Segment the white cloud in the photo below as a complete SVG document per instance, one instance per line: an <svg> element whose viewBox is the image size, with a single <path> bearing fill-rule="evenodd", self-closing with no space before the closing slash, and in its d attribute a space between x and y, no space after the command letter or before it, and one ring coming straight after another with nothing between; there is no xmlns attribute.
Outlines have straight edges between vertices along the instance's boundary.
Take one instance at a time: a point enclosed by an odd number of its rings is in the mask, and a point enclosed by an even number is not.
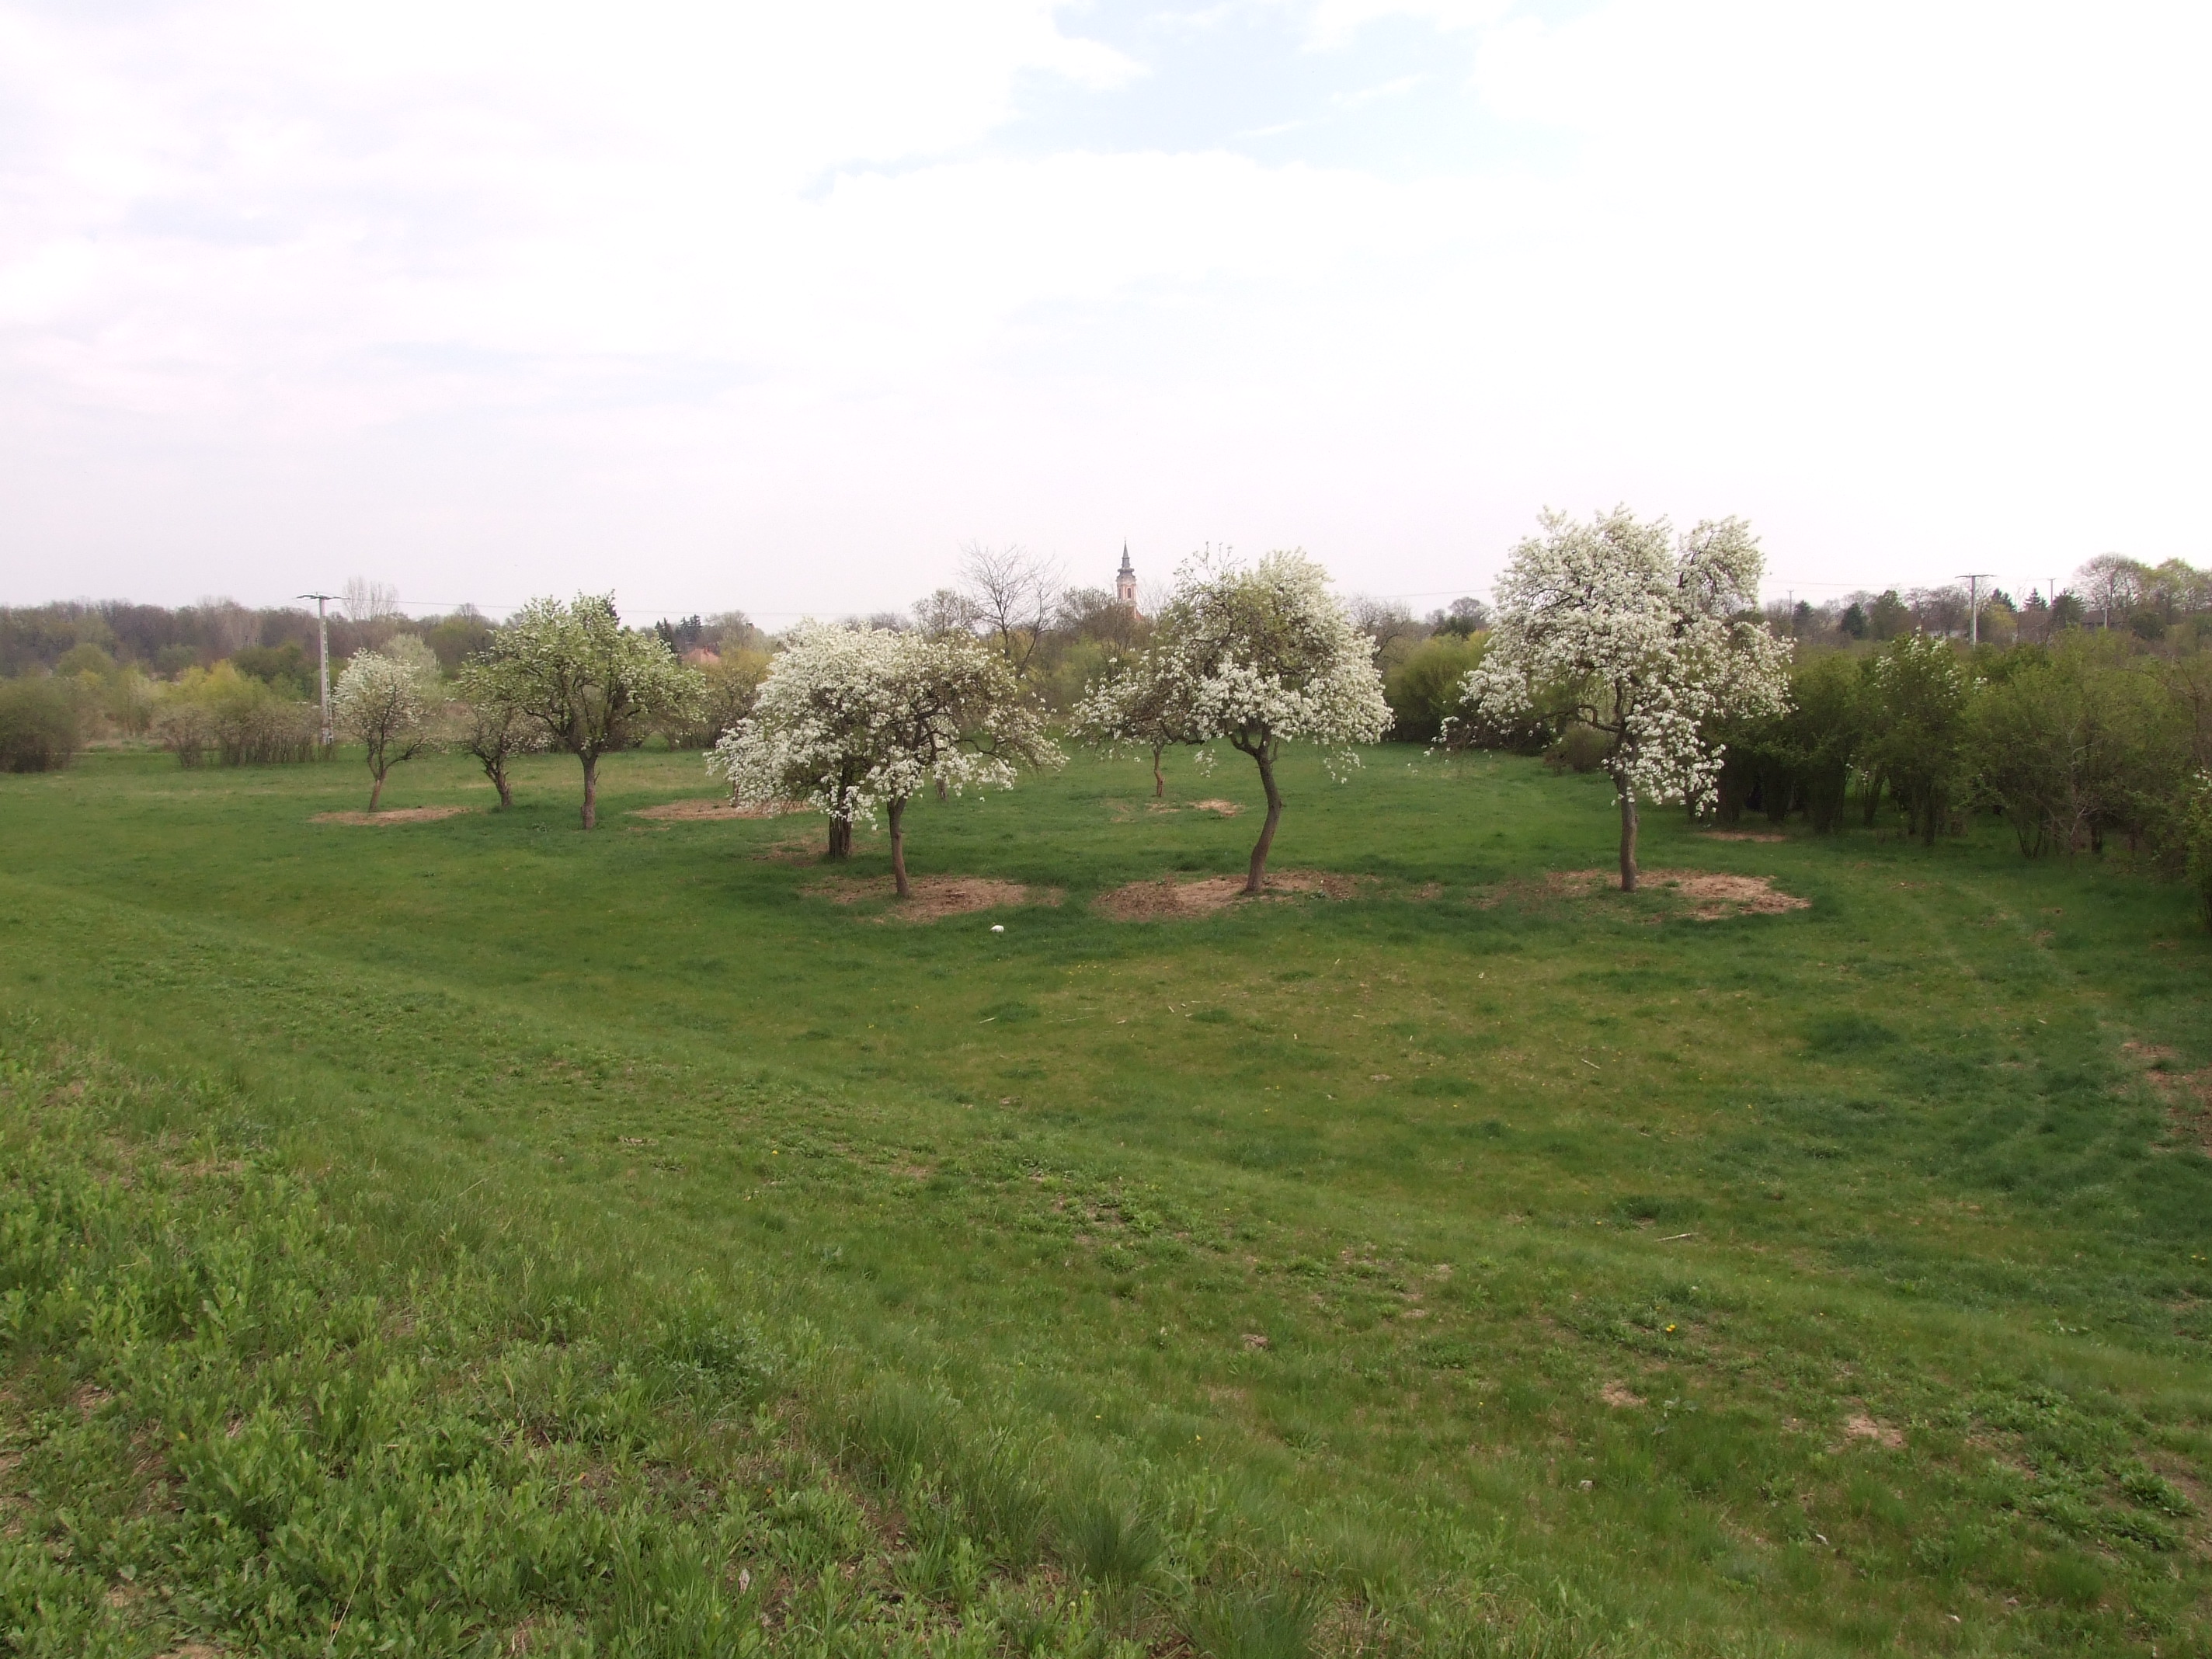
<svg viewBox="0 0 2212 1659"><path fill-rule="evenodd" d="M2037 577L2109 544L2208 559L2190 496L2209 426L2197 391L2212 363L2200 283L2209 117L2189 81L2206 25L2183 9L1614 3L1552 23L1493 8L1325 3L1307 21L1324 53L1388 13L1452 27L1474 53L1468 111L1500 135L1483 165L1409 181L1343 168L1135 147L1021 156L992 148L1036 76L1098 98L1145 73L1042 0L957 8L192 3L111 14L0 9L0 599L87 588L175 599L227 586L252 599L295 591L303 556L392 575L413 596L499 601L618 574L641 601L799 610L890 603L932 584L963 537L1023 538L1081 556L1136 535L1158 566L1198 539L1307 544L1361 586L1410 592L1475 586L1539 505L1635 501L1686 515L1746 510L1762 524L1785 580L1925 580L2016 556Z"/></svg>

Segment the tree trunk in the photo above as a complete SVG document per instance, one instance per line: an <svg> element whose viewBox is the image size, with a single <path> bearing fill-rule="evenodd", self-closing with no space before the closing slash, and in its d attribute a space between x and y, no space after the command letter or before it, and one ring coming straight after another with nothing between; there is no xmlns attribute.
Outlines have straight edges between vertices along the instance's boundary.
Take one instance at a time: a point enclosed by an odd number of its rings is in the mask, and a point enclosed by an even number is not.
<svg viewBox="0 0 2212 1659"><path fill-rule="evenodd" d="M597 755L593 754L581 757L584 775L584 793L581 816L582 828L587 831L596 828L596 775Z"/></svg>
<svg viewBox="0 0 2212 1659"><path fill-rule="evenodd" d="M1164 745L1155 744L1152 751L1156 799L1164 799L1164 781L1161 763Z"/></svg>
<svg viewBox="0 0 2212 1659"><path fill-rule="evenodd" d="M1263 891L1265 866L1284 805L1273 771L1272 740L1253 753L1259 769L1268 808L1262 829L1250 857L1248 880L1243 891L1245 896L1256 896Z"/></svg>
<svg viewBox="0 0 2212 1659"><path fill-rule="evenodd" d="M852 855L853 826L851 818L834 817L830 818L825 860L841 861L848 859Z"/></svg>
<svg viewBox="0 0 2212 1659"><path fill-rule="evenodd" d="M497 791L501 811L511 809L512 805L511 783L503 766L493 771L492 779Z"/></svg>
<svg viewBox="0 0 2212 1659"><path fill-rule="evenodd" d="M906 803L903 799L895 799L887 805L892 870L897 897L902 900L911 897L911 890L904 859L902 821Z"/></svg>
<svg viewBox="0 0 2212 1659"><path fill-rule="evenodd" d="M385 780L385 771L377 769L373 775L373 787L368 809L371 813L378 810L381 792Z"/></svg>
<svg viewBox="0 0 2212 1659"><path fill-rule="evenodd" d="M1622 891L1629 893L1638 890L1639 872L1637 860L1638 823L1637 808L1633 794L1625 781L1615 780L1620 793L1620 866Z"/></svg>

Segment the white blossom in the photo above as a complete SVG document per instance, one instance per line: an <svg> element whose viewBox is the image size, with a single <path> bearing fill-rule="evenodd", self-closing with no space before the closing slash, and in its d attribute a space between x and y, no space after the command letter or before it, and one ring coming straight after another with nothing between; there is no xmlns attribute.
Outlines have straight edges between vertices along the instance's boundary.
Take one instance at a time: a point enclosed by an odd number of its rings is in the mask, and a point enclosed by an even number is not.
<svg viewBox="0 0 2212 1659"><path fill-rule="evenodd" d="M902 817L905 804L927 789L957 794L969 788L1012 787L1018 767L1062 765L1066 757L1045 734L1043 709L1018 683L1006 659L968 634L937 636L882 629L856 629L807 623L775 658L749 716L724 735L708 758L708 769L727 780L736 800L765 805L798 799L830 816L833 857L849 850L851 826L887 812L892 821L894 875L906 893Z"/></svg>
<svg viewBox="0 0 2212 1659"><path fill-rule="evenodd" d="M623 747L657 722L680 717L699 704L705 684L699 672L681 664L658 635L623 628L611 596L580 594L570 603L547 597L532 600L514 616L462 674L464 694L478 707L504 704L527 716L550 743L578 757L585 781L580 821L586 830L596 826L597 763L604 753Z"/></svg>
<svg viewBox="0 0 2212 1659"><path fill-rule="evenodd" d="M1332 775L1340 777L1359 763L1350 744L1378 740L1391 721L1370 641L1328 590L1326 571L1300 551L1272 553L1249 568L1197 557L1178 569L1175 591L1162 611L1153 645L1087 692L1077 712L1077 726L1107 745L1158 749L1170 743L1202 745L1220 738L1255 759L1267 801L1267 817L1252 856L1247 891L1261 891L1267 853L1283 806L1273 769L1285 742L1321 744Z"/></svg>
<svg viewBox="0 0 2212 1659"><path fill-rule="evenodd" d="M1623 811L1622 884L1633 888L1636 803L1709 799L1723 751L1705 733L1711 720L1779 712L1786 704L1790 644L1737 614L1756 605L1762 562L1756 539L1741 519L1704 522L1678 540L1664 519L1641 522L1623 507L1583 523L1554 512L1543 515L1544 534L1522 541L1497 586L1498 614L1484 659L1462 681L1462 702L1474 717L1497 721L1534 717L1555 729L1577 720L1613 738L1607 764Z"/></svg>
<svg viewBox="0 0 2212 1659"><path fill-rule="evenodd" d="M363 745L374 780L368 810L376 811L389 769L422 752L431 743L433 715L438 705L434 660L412 636L404 636L415 653L386 654L364 650L351 658L333 690L333 719L339 732Z"/></svg>

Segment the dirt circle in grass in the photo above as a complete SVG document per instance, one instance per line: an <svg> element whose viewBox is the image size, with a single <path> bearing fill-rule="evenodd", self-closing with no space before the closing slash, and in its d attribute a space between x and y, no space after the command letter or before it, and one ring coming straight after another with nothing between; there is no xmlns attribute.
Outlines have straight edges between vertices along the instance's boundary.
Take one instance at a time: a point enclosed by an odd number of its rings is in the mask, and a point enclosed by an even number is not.
<svg viewBox="0 0 2212 1659"><path fill-rule="evenodd" d="M805 810L800 802L782 802L737 805L723 797L673 801L630 811L629 816L643 819L689 821L703 820L760 819L778 817L792 811Z"/></svg>
<svg viewBox="0 0 2212 1659"><path fill-rule="evenodd" d="M1243 876L1224 876L1188 879L1166 878L1132 883L1092 900L1093 911L1116 921L1147 921L1183 919L1218 913L1246 900ZM1333 899L1349 899L1377 884L1375 878L1310 871L1285 871L1268 873L1263 892L1252 902L1273 901L1316 894Z"/></svg>
<svg viewBox="0 0 2212 1659"><path fill-rule="evenodd" d="M891 877L846 877L824 879L801 889L804 892L842 904L876 901L888 901L890 908L872 920L933 921L947 916L1026 904L1059 905L1063 894L1056 888L1036 889L1020 883L983 878L945 876L914 878L910 881L911 896L898 901Z"/></svg>
<svg viewBox="0 0 2212 1659"><path fill-rule="evenodd" d="M385 825L434 821L478 811L480 808L460 805L443 805L400 809L390 809L372 812L356 811L325 812L314 816L311 822L321 823L340 823L354 825Z"/></svg>
<svg viewBox="0 0 2212 1659"><path fill-rule="evenodd" d="M1707 921L1744 914L1770 915L1810 908L1810 901L1778 890L1768 877L1684 870L1648 869L1639 872L1639 890L1667 892L1691 901L1690 918ZM1567 896L1590 896L1619 886L1619 871L1601 869L1550 873L1546 881L1552 892Z"/></svg>

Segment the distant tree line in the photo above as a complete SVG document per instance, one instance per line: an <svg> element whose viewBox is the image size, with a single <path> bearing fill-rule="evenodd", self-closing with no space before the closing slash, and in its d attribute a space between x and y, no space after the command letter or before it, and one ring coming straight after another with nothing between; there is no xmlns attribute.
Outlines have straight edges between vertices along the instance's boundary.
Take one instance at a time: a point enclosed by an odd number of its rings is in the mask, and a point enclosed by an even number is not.
<svg viewBox="0 0 2212 1659"><path fill-rule="evenodd" d="M969 780L956 708L1028 763L1036 720L1149 754L1222 737L1254 754L1276 817L1272 732L1330 744L1367 738L1376 725L1352 684L1371 669L1395 737L1542 753L1556 766L1612 774L1623 806L1623 882L1634 883L1635 799L1675 799L1723 824L1755 813L1829 832L1890 809L1928 844L1982 814L2002 817L2028 857L2102 853L2113 840L2212 891L2212 572L2108 555L2087 562L2051 601L1942 587L1759 607L1755 542L1732 520L1681 538L1617 510L1584 525L1558 518L1516 550L1498 615L1472 596L1420 616L1391 599L1325 598L1317 568L1293 562L1185 571L1156 617L1098 588L1067 587L1055 566L1015 548L966 548L955 580L902 611L844 619L844 632L942 643L953 654L842 648L816 628L775 639L736 612L624 626L607 598L537 601L503 624L470 609L410 618L385 588L354 582L329 623L341 731L369 756L376 802L390 766L434 746L471 753L507 804L515 757L550 747L576 755L590 825L600 755L649 740L721 752L725 773L761 793L776 767L732 747L789 647L808 641L814 657L901 665L869 692L878 708L937 708L909 718L935 746L922 762L868 760L893 782L850 797L896 808L916 780L942 793ZM104 601L0 609L0 769L33 771L65 763L88 736L158 740L186 765L296 763L324 754L314 692L317 617L301 606L258 610L215 600L175 609ZM1331 710L1310 732L1237 688L1251 666L1209 641L1224 627L1307 690L1300 720ZM877 738L809 738L848 769ZM1769 672L1758 639L1790 647ZM805 792L843 799L836 777Z"/></svg>
<svg viewBox="0 0 2212 1659"><path fill-rule="evenodd" d="M1906 635L1866 652L1801 648L1792 666L1788 711L1729 726L1713 811L1723 823L1761 813L1778 824L1799 815L1817 831L1830 832L1853 820L1870 825L1886 803L1923 842L1962 831L1973 814L2002 815L2027 856L2103 852L2112 839L2178 867L2188 858L2191 805L2212 763L2212 650L2152 650L2136 634L2075 629L2045 643L1984 645L1972 653L1929 635Z"/></svg>
<svg viewBox="0 0 2212 1659"><path fill-rule="evenodd" d="M1708 788L1685 792L1693 816L1728 827L1761 816L1778 827L1796 818L1820 834L1888 821L1927 845L1966 830L1976 817L2002 819L2025 857L2100 855L2116 843L2154 868L2193 881L2212 913L2212 577L2176 562L2154 568L2113 557L2092 561L2054 605L2008 614L1995 595L1971 647L1964 593L1953 611L1942 594L1877 595L1863 608L1881 620L1863 639L1830 614L1765 611L1767 634L1793 642L1785 694L1771 706L1713 714L1700 722L1699 751L1717 758ZM1481 699L1473 696L1462 740L1542 755L1560 769L1618 771L1621 744L1611 702L1571 707L1556 684L1535 687L1534 707L1549 699L1565 712L1521 726L1483 722Z"/></svg>
<svg viewBox="0 0 2212 1659"><path fill-rule="evenodd" d="M1857 592L1822 604L1784 599L1765 606L1764 617L1777 634L1820 645L1865 641L1879 645L1913 633L1942 638L1977 637L1995 644L2050 643L2071 629L2124 632L2152 645L2185 650L2212 636L2212 574L2175 558L2154 566L2114 553L2092 558L2074 573L2070 585L2050 593L2031 592L2023 603L1999 587L1976 596L1966 584Z"/></svg>

